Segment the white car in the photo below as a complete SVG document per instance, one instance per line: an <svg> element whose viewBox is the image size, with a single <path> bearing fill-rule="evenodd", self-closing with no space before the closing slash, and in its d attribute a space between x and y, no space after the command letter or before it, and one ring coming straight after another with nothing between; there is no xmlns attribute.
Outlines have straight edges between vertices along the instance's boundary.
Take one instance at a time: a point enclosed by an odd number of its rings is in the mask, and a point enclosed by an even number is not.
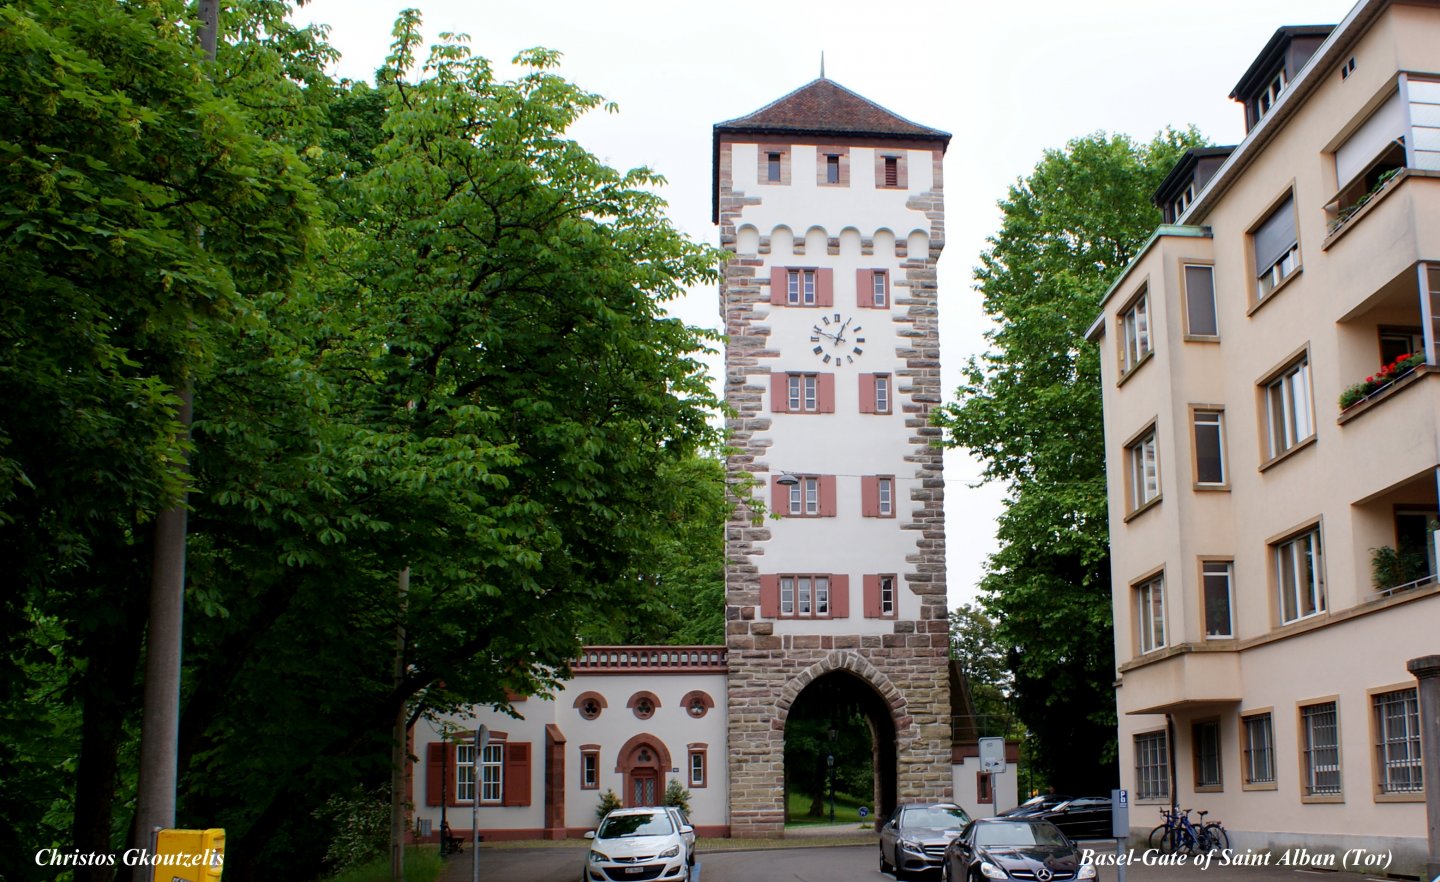
<svg viewBox="0 0 1440 882"><path fill-rule="evenodd" d="M627 880L673 882L687 879L692 852L685 839L686 831L693 835L693 827L680 823L676 815L663 807L616 809L607 814L597 831L585 833L591 844L582 878L586 882L623 882Z"/></svg>

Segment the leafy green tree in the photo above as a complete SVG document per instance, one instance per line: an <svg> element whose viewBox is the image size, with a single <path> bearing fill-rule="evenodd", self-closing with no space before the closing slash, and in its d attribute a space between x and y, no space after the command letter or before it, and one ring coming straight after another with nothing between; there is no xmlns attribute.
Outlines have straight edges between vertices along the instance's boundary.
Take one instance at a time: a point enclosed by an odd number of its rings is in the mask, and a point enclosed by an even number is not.
<svg viewBox="0 0 1440 882"><path fill-rule="evenodd" d="M285 289L307 236L311 202L307 180L291 153L247 131L235 106L216 91L194 42L182 3L29 0L0 4L0 233L6 244L8 293L0 304L0 394L8 404L0 421L0 547L17 590L0 593L0 638L7 659L0 680L1 755L14 756L18 781L47 771L48 781L16 801L11 787L0 798L0 830L23 838L24 849L49 842L90 852L109 849L125 819L114 813L117 789L126 784L136 705L136 665L141 653L153 514L174 504L183 483L174 465L188 448L177 418L176 376L209 372L212 330L243 315L254 292ZM104 878L108 869L82 867L76 878Z"/></svg>
<svg viewBox="0 0 1440 882"><path fill-rule="evenodd" d="M1009 669L1006 648L998 636L996 623L979 604L966 603L949 612L951 658L958 662L967 684L973 708L985 736L1008 734L1010 712L1009 703L1013 685L1013 675Z"/></svg>
<svg viewBox="0 0 1440 882"><path fill-rule="evenodd" d="M459 43L437 45L421 63L418 17L405 13L397 25L395 51L374 88L341 87L323 117L350 126L301 151L330 177L320 183L329 218L308 292L267 302L263 329L230 339L233 364L225 382L197 389L197 411L212 415L197 430L197 484L209 491L196 505L197 565L228 589L189 659L195 691L183 722L187 814L226 819L237 857L226 869L242 880L275 873L281 857L318 860L305 815L315 796L350 778L377 783L387 774L389 723L402 708L415 719L473 704L505 706L508 692L535 693L566 674L591 616L650 603L662 535L704 500L712 465L695 457L716 440L706 414L715 405L698 358L708 341L663 313L663 303L691 284L714 278L717 254L673 230L647 170L617 173L564 136L567 126L601 100L554 75L555 54L536 50L521 57L530 72L503 82ZM391 683L391 659L373 648L391 645L399 623L406 633L405 680ZM395 577L408 569L409 592L400 604ZM302 427L287 424L296 413L312 414Z"/></svg>
<svg viewBox="0 0 1440 882"><path fill-rule="evenodd" d="M1100 298L1162 219L1148 198L1185 149L1202 144L1202 138L1192 130L1166 130L1148 143L1100 133L1072 140L1062 149L1047 151L1030 176L1014 184L1000 205L1004 219L975 273L985 310L998 324L987 336L991 350L970 362L955 399L935 415L949 445L967 448L982 460L987 479L1005 481L1011 491L996 531L1001 548L990 560L981 586L985 610L994 617L1014 675L1017 713L1034 736L1037 767L1061 790L1099 791L1114 785L1115 729L1107 510L1098 352L1082 336L1098 312Z"/></svg>

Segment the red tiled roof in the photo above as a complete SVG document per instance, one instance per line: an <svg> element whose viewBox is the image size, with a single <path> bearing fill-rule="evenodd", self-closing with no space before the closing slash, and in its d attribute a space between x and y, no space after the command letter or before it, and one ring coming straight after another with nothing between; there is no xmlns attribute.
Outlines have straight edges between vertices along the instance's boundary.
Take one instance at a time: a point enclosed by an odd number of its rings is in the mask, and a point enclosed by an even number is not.
<svg viewBox="0 0 1440 882"><path fill-rule="evenodd" d="M949 142L949 133L914 123L822 76L749 115L715 124L716 135L723 132L835 134L902 137Z"/></svg>

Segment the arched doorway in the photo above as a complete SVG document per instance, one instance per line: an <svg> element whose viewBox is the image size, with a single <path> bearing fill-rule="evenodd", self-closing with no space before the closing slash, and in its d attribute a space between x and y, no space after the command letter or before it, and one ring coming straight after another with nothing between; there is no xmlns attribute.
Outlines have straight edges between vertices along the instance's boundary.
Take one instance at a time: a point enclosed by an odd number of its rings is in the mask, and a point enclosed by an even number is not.
<svg viewBox="0 0 1440 882"><path fill-rule="evenodd" d="M643 734L631 738L619 751L616 771L623 775L624 787L621 799L626 807L659 805L663 800L666 774L671 767L670 755L663 742L651 735Z"/></svg>
<svg viewBox="0 0 1440 882"><path fill-rule="evenodd" d="M785 797L788 823L825 823L833 815L837 821L854 822L858 805L867 808L871 820L884 820L897 804L897 731L890 704L869 682L850 670L841 669L826 673L809 682L796 696L785 719Z"/></svg>

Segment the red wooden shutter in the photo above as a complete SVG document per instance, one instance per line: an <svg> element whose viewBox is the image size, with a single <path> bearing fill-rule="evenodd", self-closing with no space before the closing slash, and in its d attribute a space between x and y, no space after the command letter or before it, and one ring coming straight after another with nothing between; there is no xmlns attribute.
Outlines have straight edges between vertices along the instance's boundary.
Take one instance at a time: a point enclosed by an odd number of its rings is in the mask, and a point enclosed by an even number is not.
<svg viewBox="0 0 1440 882"><path fill-rule="evenodd" d="M771 372L771 412L778 413L788 413L788 375L784 373L775 373Z"/></svg>
<svg viewBox="0 0 1440 882"><path fill-rule="evenodd" d="M859 378L859 412L863 414L871 414L876 413L875 400L875 373L860 373Z"/></svg>
<svg viewBox="0 0 1440 882"><path fill-rule="evenodd" d="M759 579L760 583L760 600L761 616L765 618L777 618L779 613L779 575L761 575Z"/></svg>
<svg viewBox="0 0 1440 882"><path fill-rule="evenodd" d="M788 278L788 270L784 267L771 267L771 294L770 301L772 305L783 305L787 304Z"/></svg>
<svg viewBox="0 0 1440 882"><path fill-rule="evenodd" d="M819 517L836 517L836 477L832 475L821 475L819 479Z"/></svg>
<svg viewBox="0 0 1440 882"><path fill-rule="evenodd" d="M835 413L835 377L833 373L823 373L817 375L817 400L816 413Z"/></svg>
<svg viewBox="0 0 1440 882"><path fill-rule="evenodd" d="M830 613L832 618L849 618L849 575L829 575L830 583Z"/></svg>
<svg viewBox="0 0 1440 882"><path fill-rule="evenodd" d="M881 618L881 606L880 575L865 574L863 578L863 615L867 618Z"/></svg>
<svg viewBox="0 0 1440 882"><path fill-rule="evenodd" d="M427 745L426 770L426 805L438 807L441 803L442 783L444 756L444 744L438 742Z"/></svg>
<svg viewBox="0 0 1440 882"><path fill-rule="evenodd" d="M834 307L834 270L829 268L816 269L816 305L820 307Z"/></svg>
<svg viewBox="0 0 1440 882"><path fill-rule="evenodd" d="M772 498L771 502L772 514L783 516L789 515L789 498L790 488L779 483L780 476L772 474L771 483Z"/></svg>
<svg viewBox="0 0 1440 882"><path fill-rule="evenodd" d="M518 743L505 743L504 748L504 762L502 788L502 806L529 806L531 802L531 745L528 741Z"/></svg>
<svg viewBox="0 0 1440 882"><path fill-rule="evenodd" d="M862 517L876 517L880 516L879 505L879 478L874 476L866 476L861 479Z"/></svg>
<svg viewBox="0 0 1440 882"><path fill-rule="evenodd" d="M445 778L444 787L447 805L454 807L461 805L458 799L458 774L456 768L457 757L456 744L448 741L444 746L445 752L443 774ZM465 805L469 805L468 801Z"/></svg>
<svg viewBox="0 0 1440 882"><path fill-rule="evenodd" d="M857 269L857 308L874 308L873 286L874 270L868 269Z"/></svg>

